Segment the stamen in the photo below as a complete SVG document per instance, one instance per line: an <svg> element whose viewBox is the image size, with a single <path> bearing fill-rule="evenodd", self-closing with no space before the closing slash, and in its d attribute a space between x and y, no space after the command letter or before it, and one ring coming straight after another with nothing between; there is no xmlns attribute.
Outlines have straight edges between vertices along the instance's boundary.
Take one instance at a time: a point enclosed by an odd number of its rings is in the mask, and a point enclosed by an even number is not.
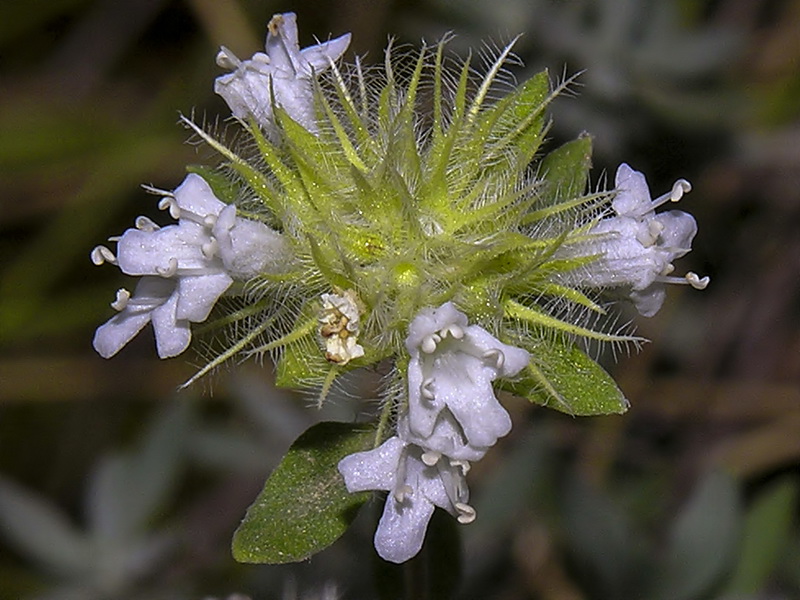
<svg viewBox="0 0 800 600"><path fill-rule="evenodd" d="M653 200L649 209L650 210L654 210L660 206L669 202L678 202L683 196L685 194L691 191L692 187L689 181L682 179L678 179L673 185L671 191Z"/></svg>
<svg viewBox="0 0 800 600"><path fill-rule="evenodd" d="M690 285L695 289L701 290L706 288L710 282L710 277L706 276L701 278L700 276L693 272L689 272L684 277L670 276L666 276L662 275L657 277L656 281L669 284Z"/></svg>
<svg viewBox="0 0 800 600"><path fill-rule="evenodd" d="M482 357L484 360L493 361L497 370L501 369L504 364L505 358L503 352L497 349L490 349L483 353Z"/></svg>
<svg viewBox="0 0 800 600"><path fill-rule="evenodd" d="M686 281L695 289L702 290L706 288L710 282L710 276L699 277L696 273L692 272L688 272L685 277Z"/></svg>
<svg viewBox="0 0 800 600"><path fill-rule="evenodd" d="M174 257L169 260L167 267L157 267L156 270L158 274L162 277L166 278L170 278L174 276L177 272L178 268L178 263L177 258Z"/></svg>
<svg viewBox="0 0 800 600"><path fill-rule="evenodd" d="M459 325L455 324L452 324L440 330L439 335L440 333L441 338L445 338L449 333L454 339L458 340L463 338L465 333L463 329Z"/></svg>
<svg viewBox="0 0 800 600"><path fill-rule="evenodd" d="M467 504L460 502L455 503L455 507L459 514L457 518L458 522L462 524L468 524L472 522L476 519L476 512L474 508Z"/></svg>
<svg viewBox="0 0 800 600"><path fill-rule="evenodd" d="M442 455L439 451L429 450L422 454L421 459L424 464L431 467L437 464Z"/></svg>
<svg viewBox="0 0 800 600"><path fill-rule="evenodd" d="M471 467L470 463L466 460L462 460L450 459L450 465L460 469L463 476L465 476L469 471Z"/></svg>
<svg viewBox="0 0 800 600"><path fill-rule="evenodd" d="M217 221L217 217L216 215L208 214L210 215L206 215L203 219L203 223L205 227L209 229L213 229Z"/></svg>
<svg viewBox="0 0 800 600"><path fill-rule="evenodd" d="M142 215L136 218L135 222L135 226L138 230L146 232L154 232L160 229L160 226L147 217Z"/></svg>
<svg viewBox="0 0 800 600"><path fill-rule="evenodd" d="M438 342L441 341L441 337L435 334L431 334L423 338L421 345L421 349L424 353L429 354L433 353L436 349Z"/></svg>
<svg viewBox="0 0 800 600"><path fill-rule="evenodd" d="M668 263L663 270L661 274L661 275L665 276L670 274L670 273L674 272L675 268L675 267L672 263Z"/></svg>
<svg viewBox="0 0 800 600"><path fill-rule="evenodd" d="M98 266L107 262L114 265L118 264L117 258L111 250L104 246L98 245L91 252L90 256L93 263Z"/></svg>
<svg viewBox="0 0 800 600"><path fill-rule="evenodd" d="M120 288L117 292L115 301L111 303L111 307L120 312L124 310L128 304L131 297L130 292L124 288Z"/></svg>
<svg viewBox="0 0 800 600"><path fill-rule="evenodd" d="M162 198L157 207L161 210L168 210L171 217L174 219L178 220L181 214L181 210L177 203L176 198L169 196Z"/></svg>
<svg viewBox="0 0 800 600"><path fill-rule="evenodd" d="M408 484L403 484L397 488L394 492L394 496L396 501L401 503L405 501L406 497L413 496L413 488Z"/></svg>
<svg viewBox="0 0 800 600"><path fill-rule="evenodd" d="M420 388L421 396L429 400L433 400L435 398L435 394L431 388L434 382L434 378L429 378L424 380Z"/></svg>
<svg viewBox="0 0 800 600"><path fill-rule="evenodd" d="M219 67L230 70L235 70L240 66L241 62L229 49L224 46L222 46L216 56L216 63Z"/></svg>
<svg viewBox="0 0 800 600"><path fill-rule="evenodd" d="M656 238L662 233L665 227L662 222L656 219L652 219L648 224L648 230L653 237Z"/></svg>
<svg viewBox="0 0 800 600"><path fill-rule="evenodd" d="M210 241L205 243L201 245L201 251L204 257L209 260L213 258L218 254L219 250L219 244L215 237L211 237Z"/></svg>

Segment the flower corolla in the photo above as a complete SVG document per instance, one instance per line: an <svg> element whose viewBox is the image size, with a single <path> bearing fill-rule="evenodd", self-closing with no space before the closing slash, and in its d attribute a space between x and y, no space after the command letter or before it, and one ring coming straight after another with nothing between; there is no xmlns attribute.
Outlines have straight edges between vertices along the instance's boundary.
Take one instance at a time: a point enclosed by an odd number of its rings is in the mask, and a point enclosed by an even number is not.
<svg viewBox="0 0 800 600"><path fill-rule="evenodd" d="M122 288L112 306L119 312L95 332L94 347L102 357L111 358L149 322L153 323L158 353L161 358L176 356L187 348L191 338L190 323L205 321L216 302L235 280L245 281L263 272L277 272L284 268L288 252L284 237L262 223L237 217L235 205L227 205L215 197L208 183L200 175L190 174L174 192L166 193L159 206L169 211L178 224L160 227L146 217L138 217L135 229L128 229L120 238L111 238L117 242L116 255L105 246L98 246L91 252L94 264L116 263L125 274L142 277L133 295Z"/></svg>
<svg viewBox="0 0 800 600"><path fill-rule="evenodd" d="M235 72L216 78L215 92L224 98L235 117L245 119L251 116L263 127L269 130L274 127L273 103L286 111L290 117L312 132L316 131L313 95L313 78L326 69L346 51L351 38L349 34L300 50L295 13L276 14L269 23L265 53L256 53L251 59L242 61L223 46L217 56L217 65Z"/></svg>
<svg viewBox="0 0 800 600"><path fill-rule="evenodd" d="M529 363L530 357L525 350L503 343L478 325L469 325L467 316L456 309L450 301L437 308L423 309L411 323L405 344L410 356L408 368L409 426L412 433L425 439L432 436L441 412L447 408L463 431L467 443L474 447L489 447L511 430L511 422L509 415L496 399L491 383L499 377L513 377Z"/></svg>
<svg viewBox="0 0 800 600"><path fill-rule="evenodd" d="M611 206L615 215L601 219L589 232L591 240L576 245L563 247L558 254L569 258L597 255L597 260L582 268L565 275L566 283L593 288L617 288L625 291L642 316L654 316L665 301L665 283L689 284L698 289L704 289L709 281L708 277L701 278L691 271L683 278L669 276L674 269L673 261L690 252L692 240L697 232L696 220L688 213L676 210L656 213L655 209L668 202L676 202L691 189L689 181L679 179L669 192L653 200L644 175L623 163L618 168L615 179L616 193Z"/></svg>
<svg viewBox="0 0 800 600"><path fill-rule="evenodd" d="M389 492L374 540L376 550L383 559L396 563L404 562L418 553L422 546L427 527L436 506L448 511L462 523L468 523L475 519L475 510L468 504L469 493L464 476L469 464L444 457L432 460L425 450L394 435L376 449L349 455L340 461L338 467L349 492L384 490Z"/></svg>

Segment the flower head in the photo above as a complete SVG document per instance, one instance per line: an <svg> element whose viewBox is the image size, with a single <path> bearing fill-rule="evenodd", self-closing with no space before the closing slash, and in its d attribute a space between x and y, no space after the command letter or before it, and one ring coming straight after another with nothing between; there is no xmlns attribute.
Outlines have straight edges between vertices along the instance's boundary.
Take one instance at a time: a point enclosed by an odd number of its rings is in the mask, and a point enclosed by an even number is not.
<svg viewBox="0 0 800 600"><path fill-rule="evenodd" d="M673 261L690 252L692 241L697 231L696 221L689 213L675 210L659 213L655 209L669 201L676 202L692 188L689 182L682 179L676 182L671 191L653 200L644 175L624 163L618 167L615 180L616 194L611 206L615 214L599 221L589 232L592 238L589 242L563 248L560 252L571 257L597 255L597 260L576 272L566 274L564 278L571 284L596 288L619 288L626 291L639 312L644 316L653 316L665 301L665 283L684 283L702 290L710 281L691 272L682 278L668 276L674 269Z"/></svg>
<svg viewBox="0 0 800 600"><path fill-rule="evenodd" d="M428 439L433 433L440 414L446 407L462 428L468 444L477 447L489 447L511 430L510 417L495 396L491 383L497 378L514 376L529 363L530 357L526 351L503 343L479 326L468 324L467 316L449 302L435 309L423 309L410 324L406 346L411 358L408 368L409 428L415 434Z"/></svg>
<svg viewBox="0 0 800 600"><path fill-rule="evenodd" d="M233 73L217 78L214 91L224 98L235 117L244 119L252 115L261 126L270 129L274 127L273 112L273 103L282 108L296 121L310 131L316 131L313 97L313 77L326 69L344 53L350 42L350 34L300 50L295 13L276 14L269 23L266 44L266 53L257 53L249 60L240 61L228 48L222 47L217 57L217 64L223 68L234 69Z"/></svg>
<svg viewBox="0 0 800 600"><path fill-rule="evenodd" d="M352 454L341 460L338 467L350 492L373 490L389 491L374 541L378 554L387 561L401 563L416 555L421 548L428 523L436 506L444 509L456 516L460 523L468 523L474 520L476 511L468 504L469 492L463 475L469 466L465 462L445 459L431 460L424 450L395 436L391 438L374 450Z"/></svg>
<svg viewBox="0 0 800 600"><path fill-rule="evenodd" d="M178 355L187 348L191 338L189 323L205 321L218 299L235 280L247 280L263 272L280 271L287 255L285 242L280 234L261 223L236 217L236 206L225 204L215 197L208 183L198 175L190 174L174 192L165 196L160 205L179 221L176 225L160 227L145 217L138 217L135 229L128 229L117 241L117 255L104 246L98 246L91 254L96 265L107 261L117 264L125 274L143 277L133 296L121 289L113 306L119 313L95 332L94 347L105 359L113 356L150 321L154 326L159 357L164 358Z"/></svg>

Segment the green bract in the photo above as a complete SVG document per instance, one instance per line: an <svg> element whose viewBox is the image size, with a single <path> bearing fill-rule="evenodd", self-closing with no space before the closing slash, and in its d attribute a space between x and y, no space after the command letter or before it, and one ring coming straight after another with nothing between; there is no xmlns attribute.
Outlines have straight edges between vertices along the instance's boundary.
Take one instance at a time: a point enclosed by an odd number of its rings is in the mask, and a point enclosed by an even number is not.
<svg viewBox="0 0 800 600"><path fill-rule="evenodd" d="M512 55L509 45L478 76L470 58L459 62L445 56L446 40L412 55L389 46L382 68L365 70L358 61L346 69L330 68L314 86L318 128L313 134L276 106L274 113L280 139L266 135L254 121L244 124L248 138L233 150L190 121L185 123L223 156L224 179L202 172L221 198L235 199L242 214L262 221L286 235L294 258L282 274L257 276L242 291L243 304L210 325L227 331L226 343L193 380L235 355L272 354L277 358L279 385L321 387L323 396L341 373L392 357L406 361L404 341L409 323L421 309L453 301L470 319L502 339L528 350L535 357L519 384L508 387L530 399L576 414L623 412L627 404L609 377L574 345L578 339L618 342L637 340L629 336L610 334L594 327L605 310L582 291L556 282L558 275L587 265L594 257L566 258L556 255L557 248L584 240L608 195L586 192L592 140L585 135L545 155L541 150L547 130L546 108L568 82L553 87L546 71L514 88L504 67ZM346 293L355 296L360 317L357 341L364 353L344 361L326 360L321 295ZM567 374L580 367L580 378ZM603 389L601 400L592 394Z"/></svg>

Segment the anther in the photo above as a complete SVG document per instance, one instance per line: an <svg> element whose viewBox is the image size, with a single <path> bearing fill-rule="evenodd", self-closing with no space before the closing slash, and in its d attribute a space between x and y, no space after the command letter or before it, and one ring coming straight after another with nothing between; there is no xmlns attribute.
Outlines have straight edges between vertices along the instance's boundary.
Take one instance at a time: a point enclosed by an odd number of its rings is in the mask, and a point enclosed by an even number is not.
<svg viewBox="0 0 800 600"><path fill-rule="evenodd" d="M484 360L488 360L494 362L496 369L500 369L503 367L505 358L503 352L497 349L490 349L483 353L482 357Z"/></svg>
<svg viewBox="0 0 800 600"><path fill-rule="evenodd" d="M203 219L203 223L206 228L211 229L214 227L217 221L217 216L208 214L210 215L206 215Z"/></svg>
<svg viewBox="0 0 800 600"><path fill-rule="evenodd" d="M648 210L654 210L658 207L668 202L678 202L683 196L683 195L691 191L692 187L688 181L684 179L678 179L673 185L671 191L653 200Z"/></svg>
<svg viewBox="0 0 800 600"><path fill-rule="evenodd" d="M430 467L436 465L439 460L442 456L440 452L432 450L428 450L422 454L421 459L424 464Z"/></svg>
<svg viewBox="0 0 800 600"><path fill-rule="evenodd" d="M433 378L428 378L422 382L420 389L421 396L429 400L433 400L435 397L432 387L434 380Z"/></svg>
<svg viewBox="0 0 800 600"><path fill-rule="evenodd" d="M407 496L413 496L413 488L408 484L403 484L397 488L394 492L394 496L397 502L403 503Z"/></svg>
<svg viewBox="0 0 800 600"><path fill-rule="evenodd" d="M135 225L136 229L146 232L154 232L160 229L160 226L159 226L149 218L145 216L138 216L135 221Z"/></svg>
<svg viewBox="0 0 800 600"><path fill-rule="evenodd" d="M219 245L216 239L212 237L209 242L207 242L201 245L201 251L204 257L209 260L218 254L219 250Z"/></svg>
<svg viewBox="0 0 800 600"><path fill-rule="evenodd" d="M181 212L180 208L177 203L174 197L165 197L161 199L157 207L161 210L168 210L171 217L177 220L180 218Z"/></svg>
<svg viewBox="0 0 800 600"><path fill-rule="evenodd" d="M455 503L455 507L459 514L457 518L458 522L462 524L468 524L472 522L476 519L476 512L474 508L469 505L465 503L458 502Z"/></svg>
<svg viewBox="0 0 800 600"><path fill-rule="evenodd" d="M452 467L459 468L463 476L466 476L469 471L471 467L470 463L468 461L464 460L450 459L450 464Z"/></svg>
<svg viewBox="0 0 800 600"><path fill-rule="evenodd" d="M672 190L670 194L670 199L672 202L676 202L680 200L684 194L690 192L692 188L690 182L684 179L678 179L673 185Z"/></svg>
<svg viewBox="0 0 800 600"><path fill-rule="evenodd" d="M167 267L157 267L156 270L158 274L162 277L166 278L170 278L174 276L177 272L178 268L178 263L177 258L174 257L169 260Z"/></svg>
<svg viewBox="0 0 800 600"><path fill-rule="evenodd" d="M228 48L222 46L216 57L216 63L219 67L231 70L235 70L240 66L241 62Z"/></svg>
<svg viewBox="0 0 800 600"><path fill-rule="evenodd" d="M710 282L710 276L699 277L696 273L692 272L688 272L685 276L686 281L695 289L702 290L706 288Z"/></svg>
<svg viewBox="0 0 800 600"><path fill-rule="evenodd" d="M120 312L124 310L128 304L131 297L131 295L129 291L121 287L117 292L115 301L111 303L111 307Z"/></svg>
<svg viewBox="0 0 800 600"><path fill-rule="evenodd" d="M459 326L455 324L452 324L440 330L441 338L445 338L449 333L454 339L458 340L463 338L465 333L463 329Z"/></svg>
<svg viewBox="0 0 800 600"><path fill-rule="evenodd" d="M106 247L98 244L91 252L90 256L93 263L98 266L103 264L106 262L116 265L118 261L116 257L112 251Z"/></svg>
<svg viewBox="0 0 800 600"><path fill-rule="evenodd" d="M438 335L434 334L423 337L421 345L421 349L424 353L429 354L433 353L436 349L438 342L442 340Z"/></svg>

